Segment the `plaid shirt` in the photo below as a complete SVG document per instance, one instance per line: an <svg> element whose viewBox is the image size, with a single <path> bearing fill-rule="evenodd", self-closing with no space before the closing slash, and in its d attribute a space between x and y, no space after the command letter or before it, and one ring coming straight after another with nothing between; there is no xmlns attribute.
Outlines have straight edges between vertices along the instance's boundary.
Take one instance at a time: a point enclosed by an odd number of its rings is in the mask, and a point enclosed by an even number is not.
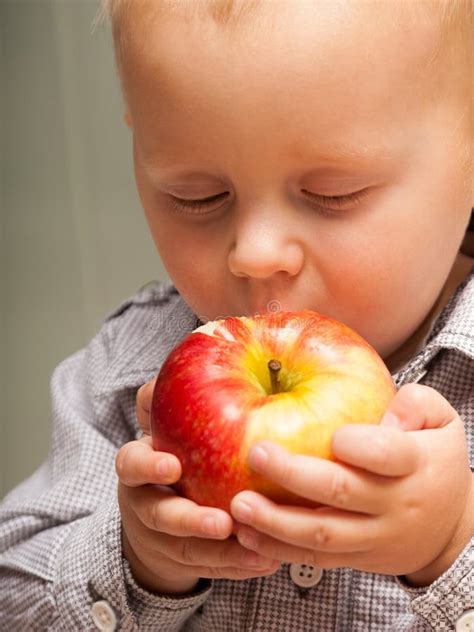
<svg viewBox="0 0 474 632"><path fill-rule="evenodd" d="M466 548L449 570L428 588L410 589L399 578L344 569L325 570L318 585L303 591L292 580L286 564L273 576L242 581L204 579L196 591L186 596L165 596L146 592L134 582L127 562L122 558L115 458L119 447L140 435L135 413L135 398L138 387L154 377L173 346L197 326L197 320L173 286L153 281L108 316L101 329L88 345L58 364L50 380L54 427L49 458L33 475L8 494L0 507L0 631L47 630L71 632L76 630L217 631L298 631L341 632L455 630L470 630L468 619L474 615L474 598L473 543ZM397 386L418 380L435 388L451 402L465 423L471 466L473 462L474 388L474 276L472 272L444 309L424 346L394 378Z"/></svg>

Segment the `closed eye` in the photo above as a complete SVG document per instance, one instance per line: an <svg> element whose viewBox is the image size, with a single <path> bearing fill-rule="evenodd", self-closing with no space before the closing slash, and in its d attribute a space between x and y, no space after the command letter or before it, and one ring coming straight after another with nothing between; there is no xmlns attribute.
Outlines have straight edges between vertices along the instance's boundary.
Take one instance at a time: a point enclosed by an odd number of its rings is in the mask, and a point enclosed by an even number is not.
<svg viewBox="0 0 474 632"><path fill-rule="evenodd" d="M304 189L302 191L310 200L316 204L318 208L322 213L331 214L331 212L355 206L361 202L367 195L371 188L366 188L361 190L347 194L331 196L323 195L312 193ZM228 196L230 192L224 192L205 198L193 200L178 198L174 196L169 196L169 204L172 210L178 212L194 214L203 214L211 212L216 209L212 205L217 201Z"/></svg>
<svg viewBox="0 0 474 632"><path fill-rule="evenodd" d="M196 200L190 200L178 198L174 196L169 196L169 202L171 209L177 212L185 212L198 214L202 214L214 210L209 208L212 204L224 196L228 196L229 192L224 192L210 197Z"/></svg>
<svg viewBox="0 0 474 632"><path fill-rule="evenodd" d="M342 195L330 196L322 195L311 193L303 189L303 192L315 201L324 206L340 208L349 205L359 203L369 193L369 187L361 190L347 194Z"/></svg>

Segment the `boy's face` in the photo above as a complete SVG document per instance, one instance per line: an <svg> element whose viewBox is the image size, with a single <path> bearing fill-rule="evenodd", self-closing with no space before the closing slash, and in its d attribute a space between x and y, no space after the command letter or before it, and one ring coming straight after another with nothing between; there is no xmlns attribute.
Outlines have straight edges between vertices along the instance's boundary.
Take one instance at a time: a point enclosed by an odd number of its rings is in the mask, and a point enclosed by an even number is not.
<svg viewBox="0 0 474 632"><path fill-rule="evenodd" d="M207 16L186 20L181 11L159 10L159 18L153 23L153 3L133 3L127 30L131 42L123 60L122 76L134 141L135 170L138 190L155 243L172 281L193 310L203 321L230 315L250 315L258 311L312 309L345 322L368 340L386 358L417 328L435 301L453 263L468 220L472 186L464 163L471 143L458 101L440 96L441 88L429 84L430 69L425 70L439 35L434 23L417 21L405 11L395 11L391 3L327 2L271 2L236 27L218 26ZM172 205L172 197L189 200L212 199L200 207L184 206L178 212ZM347 196L363 191L359 201Z"/></svg>

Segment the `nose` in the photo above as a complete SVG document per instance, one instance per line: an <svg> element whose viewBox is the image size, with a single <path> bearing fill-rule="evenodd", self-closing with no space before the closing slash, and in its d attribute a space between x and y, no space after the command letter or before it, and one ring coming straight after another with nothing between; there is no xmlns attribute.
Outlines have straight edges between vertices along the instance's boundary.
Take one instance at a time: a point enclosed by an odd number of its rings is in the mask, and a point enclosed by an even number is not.
<svg viewBox="0 0 474 632"><path fill-rule="evenodd" d="M273 213L264 217L248 216L237 223L235 234L235 240L228 259L229 270L237 277L260 279L266 279L277 273L285 273L290 276L297 276L303 266L304 260L303 246L294 234L290 222L281 221Z"/></svg>

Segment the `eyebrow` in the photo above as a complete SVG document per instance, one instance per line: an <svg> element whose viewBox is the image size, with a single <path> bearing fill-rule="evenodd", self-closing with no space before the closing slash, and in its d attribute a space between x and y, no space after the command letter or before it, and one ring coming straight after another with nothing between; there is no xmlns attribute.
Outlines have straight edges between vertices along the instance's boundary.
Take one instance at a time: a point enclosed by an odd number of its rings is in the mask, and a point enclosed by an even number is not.
<svg viewBox="0 0 474 632"><path fill-rule="evenodd" d="M386 145L362 145L353 146L346 144L336 144L331 147L321 147L312 143L307 148L308 153L313 153L315 161L320 162L322 166L347 161L367 162L377 160L389 162L393 161L396 157L397 151L389 150ZM296 153L301 153L297 149Z"/></svg>
<svg viewBox="0 0 474 632"><path fill-rule="evenodd" d="M336 174L353 167L358 164L364 166L372 165L376 162L378 167L382 169L395 161L398 156L398 152L389 151L386 146L365 146L353 147L346 145L336 145L330 149L322 150L316 146L310 145L305 152L307 156L306 163L314 166L308 170L308 174L322 176ZM166 179L175 177L198 181L204 178L208 180L228 180L224 173L212 175L208 172L174 166L165 163L157 164L152 164L142 161L142 167L149 177L154 180ZM293 154L296 158L301 160L303 153L300 149L287 152Z"/></svg>
<svg viewBox="0 0 474 632"><path fill-rule="evenodd" d="M195 169L187 169L179 167L174 167L166 165L153 165L142 162L142 167L149 178L155 180L166 179L175 177L180 178L185 178L188 180L196 179L196 182L205 178L209 180L215 179L216 181L220 178L210 175L209 173ZM225 177L222 173L222 178L226 178Z"/></svg>

